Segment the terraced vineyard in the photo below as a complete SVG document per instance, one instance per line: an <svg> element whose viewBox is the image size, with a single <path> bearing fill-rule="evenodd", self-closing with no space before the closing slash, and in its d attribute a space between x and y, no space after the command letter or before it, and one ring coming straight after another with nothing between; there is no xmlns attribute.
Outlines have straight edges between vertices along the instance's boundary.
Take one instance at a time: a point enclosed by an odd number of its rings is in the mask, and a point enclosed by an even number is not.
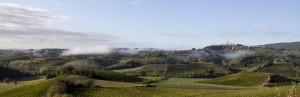
<svg viewBox="0 0 300 97"><path fill-rule="evenodd" d="M67 85L68 92L64 92L59 96L70 97L74 96L77 97L95 97L99 96L112 97L117 97L121 95L124 97L181 97L185 96L206 97L243 97L251 95L253 97L270 97L268 96L277 97L288 96L297 97L300 90L300 86L295 84L287 86L275 87L268 88L264 87L250 87L230 86L213 84L208 84L198 83L199 81L204 82L212 80L216 80L214 79L188 78L170 78L151 84L157 87L146 87L146 85L136 83L118 82L114 81L102 80L93 79L81 76L72 75L68 76L63 76L51 79L38 81L27 85L14 88L4 92L0 92L0 97L40 97L54 93L51 89L56 81L57 82L66 81L68 84L70 80L73 84L85 82L88 80L94 80L95 84L91 87L76 87ZM259 77L268 75L264 73L255 73L253 74L247 73L245 74L237 74L231 75L231 79L240 78L235 76L247 76L248 78ZM159 80L163 77L142 77L148 79ZM107 74L111 74L111 72L100 71ZM100 74L105 74L103 73L97 73ZM229 80L227 75L227 80ZM223 80L226 81L224 77Z"/></svg>
<svg viewBox="0 0 300 97"><path fill-rule="evenodd" d="M261 72L266 72L280 75L289 76L295 76L297 72L292 69L290 65L291 64L285 63L275 63L274 65L268 66L258 71Z"/></svg>
<svg viewBox="0 0 300 97"><path fill-rule="evenodd" d="M169 76L186 77L190 77L194 75L201 74L209 73L208 72L208 70L214 70L214 74L215 73L223 74L227 72L227 70L223 66L210 63L204 63L198 62L200 63L188 64L174 64L170 65L167 71L167 75Z"/></svg>
<svg viewBox="0 0 300 97"><path fill-rule="evenodd" d="M71 92L76 96L85 97L93 97L101 95L101 96L110 97L117 97L118 95L122 95L122 97L183 97L187 96L200 97L246 97L250 95L252 96L250 97L278 97L285 96L296 97L300 95L294 92L296 91L300 91L300 87L298 86L289 86L289 87L269 88L254 89L246 90L241 90L237 92L236 91L228 92L222 92L220 93L199 91L189 90L166 89L154 88L92 88L88 89L78 88ZM292 92L289 91L294 91Z"/></svg>
<svg viewBox="0 0 300 97"><path fill-rule="evenodd" d="M216 84L223 85L240 86L257 86L259 85L265 80L269 77L269 74L265 73L236 73L238 74L234 74L226 76L216 78L208 80L200 81L196 81L200 83Z"/></svg>
<svg viewBox="0 0 300 97"><path fill-rule="evenodd" d="M268 87L278 87L287 86L291 86L295 84L296 83L290 83L286 82L288 83L270 83L266 85L263 86Z"/></svg>
<svg viewBox="0 0 300 97"><path fill-rule="evenodd" d="M113 48L110 53L106 54L76 55L65 55L60 53L68 50L64 49L26 50L15 51L7 50L0 50L0 80L4 82L0 84L0 97L300 97L300 87L299 83L300 65L298 50L286 50L257 47L249 47L242 45L226 44L228 45L214 45L199 49L194 48L190 50L165 50L147 49L142 51L134 52L126 48ZM238 54L244 54L242 57Z"/></svg>
<svg viewBox="0 0 300 97"><path fill-rule="evenodd" d="M139 82L143 81L143 79L135 76L126 75L119 73L111 71L101 70L99 70L95 72L95 76L96 75L94 78L98 79L102 79L115 81L130 82Z"/></svg>
<svg viewBox="0 0 300 97"><path fill-rule="evenodd" d="M198 83L198 81L202 81L211 80L207 78L168 78L168 79L160 81L160 82L153 84L156 86L162 88L180 89L190 89L194 90L194 89L198 90L213 91L211 90L218 91L223 91L234 90L238 90L245 89L242 87L231 87L227 86L215 85L208 84Z"/></svg>

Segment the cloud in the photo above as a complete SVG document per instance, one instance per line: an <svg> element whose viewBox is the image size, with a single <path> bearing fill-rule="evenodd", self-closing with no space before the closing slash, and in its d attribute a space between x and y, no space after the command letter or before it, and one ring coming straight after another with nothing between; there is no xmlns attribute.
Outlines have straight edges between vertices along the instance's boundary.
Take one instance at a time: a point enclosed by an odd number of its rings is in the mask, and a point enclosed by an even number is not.
<svg viewBox="0 0 300 97"><path fill-rule="evenodd" d="M250 55L254 54L254 51L244 50L238 50L238 51L226 53L220 54L221 56L228 60L235 59L246 56L246 55Z"/></svg>
<svg viewBox="0 0 300 97"><path fill-rule="evenodd" d="M0 44L0 48L54 48L52 47L59 48L71 48L75 46L106 45L110 44L111 46L117 38L109 35L101 34L93 32L81 31L76 31L60 28L54 27L55 23L62 21L64 21L70 17L62 15L52 13L45 9L26 6L22 6L17 4L4 3L0 3Z"/></svg>
<svg viewBox="0 0 300 97"><path fill-rule="evenodd" d="M48 10L40 8L36 8L27 6L23 6L15 4L0 3L0 19L2 28L17 28L36 27L40 27L49 26L53 24L56 20L63 20L68 18L67 16L59 15L51 13Z"/></svg>
<svg viewBox="0 0 300 97"><path fill-rule="evenodd" d="M78 55L93 54L107 54L111 53L111 49L112 50L110 47L103 45L98 45L98 46L82 47L78 47L72 48L62 53L63 56L72 55Z"/></svg>
<svg viewBox="0 0 300 97"><path fill-rule="evenodd" d="M137 5L139 2L139 0L133 0L131 3L131 5Z"/></svg>

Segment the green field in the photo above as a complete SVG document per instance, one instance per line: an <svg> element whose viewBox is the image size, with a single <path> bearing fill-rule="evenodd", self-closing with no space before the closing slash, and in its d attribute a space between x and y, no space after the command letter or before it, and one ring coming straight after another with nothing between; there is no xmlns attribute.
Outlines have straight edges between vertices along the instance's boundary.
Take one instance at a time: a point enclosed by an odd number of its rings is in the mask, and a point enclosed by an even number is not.
<svg viewBox="0 0 300 97"><path fill-rule="evenodd" d="M194 82L197 81L204 80L202 81L206 80L210 80L209 79L203 78L169 78L169 79L161 81L159 84L165 84L180 85L195 85L199 84Z"/></svg>
<svg viewBox="0 0 300 97"><path fill-rule="evenodd" d="M56 79L60 79L63 77L59 77L54 79L48 80L42 80L38 82L26 85L16 88L3 92L0 95L0 97L40 97L46 95L47 93L48 86L54 81L58 80Z"/></svg>
<svg viewBox="0 0 300 97"><path fill-rule="evenodd" d="M151 57L147 58L143 58L136 60L143 64L163 64L167 63L168 59L164 57Z"/></svg>
<svg viewBox="0 0 300 97"><path fill-rule="evenodd" d="M81 83L85 81L83 80L93 80L95 82L94 85L94 86L105 87L107 88L112 87L136 87L147 86L143 84L134 83L120 82L116 81L100 80L89 78L81 76L74 75L70 75L63 80L65 80L70 81L74 83Z"/></svg>
<svg viewBox="0 0 300 97"><path fill-rule="evenodd" d="M214 79L190 78L170 78L154 84L158 87L143 87L146 85L141 84L121 82L102 80L98 80L84 77L80 76L71 75L67 77L65 76L47 80L35 79L30 79L22 84L27 84L25 85L14 88L4 92L0 92L0 97L39 97L47 95L51 86L53 85L53 82L60 80L68 80L66 79L72 80L79 79L84 80L88 79L91 80L95 80L95 87L86 88L82 87L75 87L71 89L68 93L64 93L60 96L69 97L96 97L100 96L107 97L121 97L119 96L126 97L185 97L189 96L198 97L246 97L251 95L251 97L281 97L285 96L298 97L300 90L300 86L292 85L294 86L274 87L272 88L260 87L244 88L231 86L217 85L204 84L200 83L194 83L200 81L206 81ZM158 80L163 77L141 77L147 79L154 79ZM96 87L100 85L102 87ZM11 87L10 85L6 87Z"/></svg>
<svg viewBox="0 0 300 97"><path fill-rule="evenodd" d="M14 80L12 81L17 81L17 84L14 84L14 82L8 83L10 84L4 83L1 82L0 85L0 93L5 92L5 91L20 87L26 85L34 84L39 82L45 79L45 77L43 76L35 76L31 77L27 77Z"/></svg>
<svg viewBox="0 0 300 97"><path fill-rule="evenodd" d="M123 57L120 59L120 63L126 62L129 61L136 59L132 57Z"/></svg>
<svg viewBox="0 0 300 97"><path fill-rule="evenodd" d="M99 95L106 97L120 97L121 94L122 96L123 97L284 97L282 96L296 97L300 95L295 93L300 91L300 86L289 86L291 87L287 87L267 88L251 89L247 90L243 90L226 92L217 92L219 93L213 92L209 92L193 90L181 90L175 89L155 88L88 88L90 89L80 88L75 89L71 92L76 96L85 97L92 97L101 96Z"/></svg>
<svg viewBox="0 0 300 97"><path fill-rule="evenodd" d="M154 80L152 81L160 80L166 77L152 77L142 76L144 77L140 77L146 80Z"/></svg>
<svg viewBox="0 0 300 97"><path fill-rule="evenodd" d="M91 89L77 88L79 89L75 89L73 92L74 95L80 97L96 97L102 95L100 96L107 97L180 97L193 96L197 96L206 94L210 94L209 93L199 92L189 91L183 90L177 91L179 90L160 89L156 88L89 88Z"/></svg>
<svg viewBox="0 0 300 97"><path fill-rule="evenodd" d="M215 64L208 62L197 62L199 63L189 64L174 64L170 65L167 71L167 75L169 76L186 77L192 76L194 74L202 74L207 73L207 70L213 69L215 73L218 73L223 74L227 71L224 66Z"/></svg>
<svg viewBox="0 0 300 97"><path fill-rule="evenodd" d="M97 79L102 79L114 81L130 82L142 82L143 80L144 79L134 76L126 75L116 72L104 70L98 70L95 72L96 76L97 77L93 77Z"/></svg>
<svg viewBox="0 0 300 97"><path fill-rule="evenodd" d="M95 82L96 86L107 87L138 87L147 86L143 84L132 83L120 82L114 81L100 80L96 80Z"/></svg>
<svg viewBox="0 0 300 97"><path fill-rule="evenodd" d="M234 74L225 76L212 79L208 80L200 81L196 81L200 83L214 84L223 85L240 86L256 86L261 84L269 75L270 74L264 73L236 73L238 74Z"/></svg>
<svg viewBox="0 0 300 97"><path fill-rule="evenodd" d="M169 64L148 64L150 65L139 66L141 67L132 68L124 69L114 70L115 72L119 72L124 74L133 75L140 75L141 73L141 72L145 71L145 75L148 76L163 76L165 74L165 70L168 68Z"/></svg>
<svg viewBox="0 0 300 97"><path fill-rule="evenodd" d="M125 69L113 70L113 71L121 73L130 74L131 73L140 72L144 70L144 66L140 66L140 67L131 68Z"/></svg>
<svg viewBox="0 0 300 97"><path fill-rule="evenodd" d="M266 72L280 75L289 76L294 76L296 75L296 71L294 71L288 63L280 62L274 64L270 66L268 66L266 67L261 69L261 70L258 71L260 72Z"/></svg>
<svg viewBox="0 0 300 97"><path fill-rule="evenodd" d="M160 83L153 84L157 86L157 87L164 88L181 89L203 90L209 91L214 90L220 91L235 90L246 89L243 87L225 86L223 85L216 85L210 84L198 83L198 81L205 81L210 80L212 79L204 78L168 78L168 79L158 82Z"/></svg>

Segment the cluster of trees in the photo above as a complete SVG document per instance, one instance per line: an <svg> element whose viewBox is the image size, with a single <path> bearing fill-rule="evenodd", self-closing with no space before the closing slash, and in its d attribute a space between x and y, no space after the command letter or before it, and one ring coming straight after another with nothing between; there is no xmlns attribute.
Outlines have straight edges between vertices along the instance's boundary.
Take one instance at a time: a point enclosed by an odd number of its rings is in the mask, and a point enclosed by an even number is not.
<svg viewBox="0 0 300 97"><path fill-rule="evenodd" d="M257 68L253 70L254 72L269 65L272 65L272 61L276 58L285 60L284 62L290 63L293 70L297 71L298 76L300 73L300 62L294 60L299 60L300 56L293 53L293 51L288 51L293 54L286 53L282 51L267 49L259 50L255 48L250 49L256 52L254 55L250 55L233 60L226 60L218 54L221 52L226 52L234 47L243 49L247 47L240 45L217 45L205 47L203 50L199 49L186 50L174 51L168 51L158 50L152 49L144 51L139 51L139 53L133 55L119 54L97 55L84 55L62 56L58 56L66 49L51 49L33 50L29 50L30 53L25 53L20 51L0 50L0 66L4 66L0 68L0 75L6 70L1 70L1 68L5 67L7 71L12 72L15 70L23 74L17 74L17 72L9 74L8 78L9 77L15 75L28 75L28 73L31 75L47 75L49 78L65 74L75 74L80 75L89 76L93 75L93 71L97 69L105 69L109 70L120 69L124 69L138 67L143 65L156 64L162 65L163 64L191 64L199 62L211 62L215 64L219 64L225 66L228 71L232 72L240 72L239 67L257 67ZM209 70L207 72L203 72L200 74L183 74L183 76L193 76L195 77L200 76L207 77L224 75L225 74L211 73L213 71ZM84 60L87 62L83 65L75 66L73 67L63 66L66 62L74 60ZM137 59L125 62L119 62L122 57L133 57ZM154 75L163 75L164 71L156 71L153 69L155 71ZM190 54L194 52L198 52L202 54L202 55L193 56ZM147 73L145 71L138 74L140 75L148 75L148 70ZM83 66L90 67L95 64L95 67L89 68L79 69L85 67ZM0 77L5 78L8 76L0 76ZM44 60L35 60L38 58ZM178 76L181 74L173 74ZM12 68L9 70L6 68ZM257 53L259 51L262 53Z"/></svg>
<svg viewBox="0 0 300 97"><path fill-rule="evenodd" d="M115 65L109 66L106 68L103 69L112 70L122 69L131 68L138 67L144 65L139 62L134 60L130 60L132 61L123 62Z"/></svg>
<svg viewBox="0 0 300 97"><path fill-rule="evenodd" d="M269 61L271 59L263 55L254 55L252 56L248 56L244 57L239 61L239 65L246 67L247 67L255 63L262 63L266 61Z"/></svg>
<svg viewBox="0 0 300 97"><path fill-rule="evenodd" d="M41 57L51 57L49 58L53 57L51 58L55 57L59 57L63 52L64 51L67 49L43 49L34 51L32 48L31 50L34 56Z"/></svg>
<svg viewBox="0 0 300 97"><path fill-rule="evenodd" d="M166 57L167 55L163 52L165 51L158 51L160 50L154 51L148 50L146 51L142 51L137 55L139 58L143 58L156 57Z"/></svg>
<svg viewBox="0 0 300 97"><path fill-rule="evenodd" d="M94 69L76 69L72 66L64 66L57 68L53 69L53 68L48 70L48 71L44 73L46 73L46 77L47 79L57 77L55 76L68 75L79 75L89 77L93 77L95 74Z"/></svg>
<svg viewBox="0 0 300 97"><path fill-rule="evenodd" d="M205 70L207 71L203 73L200 73L192 75L192 77L197 78L214 78L226 75L228 73L223 73L215 72L215 70L213 69L207 69L209 70Z"/></svg>
<svg viewBox="0 0 300 97"><path fill-rule="evenodd" d="M101 67L109 66L110 65L118 63L117 62L117 61L111 58L105 58L107 59L99 58L94 58L89 60L92 61L96 63Z"/></svg>
<svg viewBox="0 0 300 97"><path fill-rule="evenodd" d="M29 74L21 72L17 70L3 67L0 66L0 79L11 78L16 79L14 78L19 78L23 77L30 76Z"/></svg>
<svg viewBox="0 0 300 97"><path fill-rule="evenodd" d="M24 72L28 73L32 75L43 75L43 73L40 73L41 68L49 66L58 66L62 65L66 62L70 60L66 60L61 58L50 58L48 59L44 59L36 60L38 59L26 60L19 60L11 61L9 64L5 65L5 67L18 70Z"/></svg>

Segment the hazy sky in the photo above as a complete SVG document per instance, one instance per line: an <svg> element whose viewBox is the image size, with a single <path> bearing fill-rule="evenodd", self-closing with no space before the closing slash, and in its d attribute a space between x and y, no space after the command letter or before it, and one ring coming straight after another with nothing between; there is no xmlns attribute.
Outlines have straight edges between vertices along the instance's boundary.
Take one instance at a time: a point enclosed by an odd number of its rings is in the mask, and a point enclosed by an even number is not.
<svg viewBox="0 0 300 97"><path fill-rule="evenodd" d="M248 45L256 45L270 43L299 41L300 31L300 0L0 0L0 48L64 48L101 46L116 47L150 47L168 49L180 49L201 48L208 45L217 44L222 44L228 41Z"/></svg>

